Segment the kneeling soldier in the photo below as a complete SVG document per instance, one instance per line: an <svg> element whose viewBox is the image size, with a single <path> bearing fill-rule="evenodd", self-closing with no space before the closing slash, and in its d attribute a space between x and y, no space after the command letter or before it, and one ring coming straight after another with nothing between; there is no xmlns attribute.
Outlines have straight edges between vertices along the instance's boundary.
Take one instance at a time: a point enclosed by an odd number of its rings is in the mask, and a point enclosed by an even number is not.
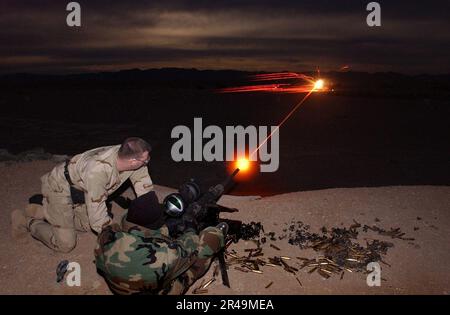
<svg viewBox="0 0 450 315"><path fill-rule="evenodd" d="M77 231L83 232L92 230L98 234L104 227L112 222L111 218L108 213L106 202L107 198L123 184L129 178L137 195L140 196L153 190L153 185L147 167L150 157L151 146L141 138L127 138L121 145L97 148L75 156L64 163L59 164L41 178L42 184L42 200L28 205L25 211L16 210L11 213L12 231L14 236L19 236L30 232L33 237L55 251L64 252L69 252L77 245Z"/></svg>

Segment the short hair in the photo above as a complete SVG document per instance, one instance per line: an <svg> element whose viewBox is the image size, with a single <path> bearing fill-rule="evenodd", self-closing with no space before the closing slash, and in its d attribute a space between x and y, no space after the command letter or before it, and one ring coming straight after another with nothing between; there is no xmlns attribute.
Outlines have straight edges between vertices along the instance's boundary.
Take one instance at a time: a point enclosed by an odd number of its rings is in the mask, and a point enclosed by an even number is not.
<svg viewBox="0 0 450 315"><path fill-rule="evenodd" d="M137 137L130 137L126 139L125 139L121 145L118 152L118 156L121 158L137 158L141 156L144 152L151 152L151 147L149 143L142 139Z"/></svg>

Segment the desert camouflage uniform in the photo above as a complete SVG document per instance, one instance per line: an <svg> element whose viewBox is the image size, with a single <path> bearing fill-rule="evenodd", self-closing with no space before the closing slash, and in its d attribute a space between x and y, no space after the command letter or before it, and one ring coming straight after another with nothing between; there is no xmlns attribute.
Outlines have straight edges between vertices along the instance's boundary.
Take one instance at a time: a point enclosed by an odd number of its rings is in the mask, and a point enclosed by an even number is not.
<svg viewBox="0 0 450 315"><path fill-rule="evenodd" d="M119 294L183 294L199 278L205 274L211 263L213 257L224 245L224 237L221 231L215 227L209 227L197 234L192 230L188 230L177 239L173 239L168 236L168 230L165 225L157 230L150 230L143 227L131 224L124 219L120 228L117 224L106 227L99 236L98 243L95 251L96 265L99 272L105 279L113 292Z"/></svg>
<svg viewBox="0 0 450 315"><path fill-rule="evenodd" d="M76 246L76 231L87 231L91 229L99 233L104 225L111 222L105 202L108 196L120 187L126 180L130 179L138 196L145 194L154 188L146 166L134 171L117 172L116 162L120 145L106 147L97 148L75 156L71 159L68 168L70 176L75 188L85 193L85 204L72 205L69 186L64 174L64 163L57 165L53 170L41 177L44 209L44 216L47 222L40 220L32 220L29 227L32 235L54 250L68 252Z"/></svg>

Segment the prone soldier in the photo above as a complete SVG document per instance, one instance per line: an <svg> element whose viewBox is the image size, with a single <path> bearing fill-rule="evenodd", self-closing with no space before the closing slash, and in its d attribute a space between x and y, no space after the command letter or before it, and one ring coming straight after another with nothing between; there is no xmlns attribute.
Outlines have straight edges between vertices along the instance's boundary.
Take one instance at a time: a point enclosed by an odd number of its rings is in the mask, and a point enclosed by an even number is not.
<svg viewBox="0 0 450 315"><path fill-rule="evenodd" d="M191 219L183 221L184 231L176 230L176 238L166 225L167 219L164 206L160 205L154 192L151 192L132 201L127 213L123 217L121 225L115 224L105 227L99 236L95 254L97 270L105 279L113 293L120 294L184 294L193 283L207 272L214 256L224 247L225 238L228 230L228 225L222 222L215 226L206 227L198 233L196 221Z"/></svg>

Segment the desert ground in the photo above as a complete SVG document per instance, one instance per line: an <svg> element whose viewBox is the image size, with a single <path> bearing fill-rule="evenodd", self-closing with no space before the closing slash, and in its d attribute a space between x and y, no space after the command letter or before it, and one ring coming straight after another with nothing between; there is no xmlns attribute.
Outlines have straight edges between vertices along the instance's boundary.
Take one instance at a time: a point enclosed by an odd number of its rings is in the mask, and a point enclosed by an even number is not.
<svg viewBox="0 0 450 315"><path fill-rule="evenodd" d="M388 186L382 187L341 188L295 192L264 197L252 196L223 196L220 203L224 205L239 208L239 212L227 216L247 222L260 220L266 232L272 231L281 236L288 223L298 219L311 226L311 230L318 231L322 227L348 227L355 220L361 224L376 225L385 229L400 227L407 237L413 237L414 241L394 239L369 232L360 234L359 238L370 237L395 243L384 258L391 266L382 265L382 281L380 287L369 287L366 283L366 276L362 273L346 273L341 281L338 275L325 280L316 273L310 274L305 270L299 270L296 274L302 285L297 282L295 276L278 267L263 267L263 273L244 273L230 266L229 273L231 288L223 287L220 276L208 288L208 294L220 295L229 294L271 295L280 294L298 295L309 294L450 294L450 186ZM56 165L51 161L0 163L1 182L0 239L0 294L111 294L105 283L95 270L93 251L96 239L93 233L80 233L77 247L69 254L55 253L28 235L18 240L11 237L10 214L15 208L24 208L29 197L40 190L39 177ZM300 261L294 258L298 256L312 258L318 255L311 250L304 250L278 239L263 244L264 257L283 255L292 257L290 264L298 268ZM55 270L59 262L65 259L81 264L81 287L69 287L63 282L57 284ZM241 240L229 248L245 256L245 249L254 247L254 242ZM160 199L173 190L167 187L155 186ZM117 220L123 211L114 203L113 212ZM211 279L215 262L203 279ZM126 190L125 195L131 196L131 192ZM199 284L195 283L188 294ZM270 243L281 249L276 250ZM271 281L271 286L266 288Z"/></svg>

